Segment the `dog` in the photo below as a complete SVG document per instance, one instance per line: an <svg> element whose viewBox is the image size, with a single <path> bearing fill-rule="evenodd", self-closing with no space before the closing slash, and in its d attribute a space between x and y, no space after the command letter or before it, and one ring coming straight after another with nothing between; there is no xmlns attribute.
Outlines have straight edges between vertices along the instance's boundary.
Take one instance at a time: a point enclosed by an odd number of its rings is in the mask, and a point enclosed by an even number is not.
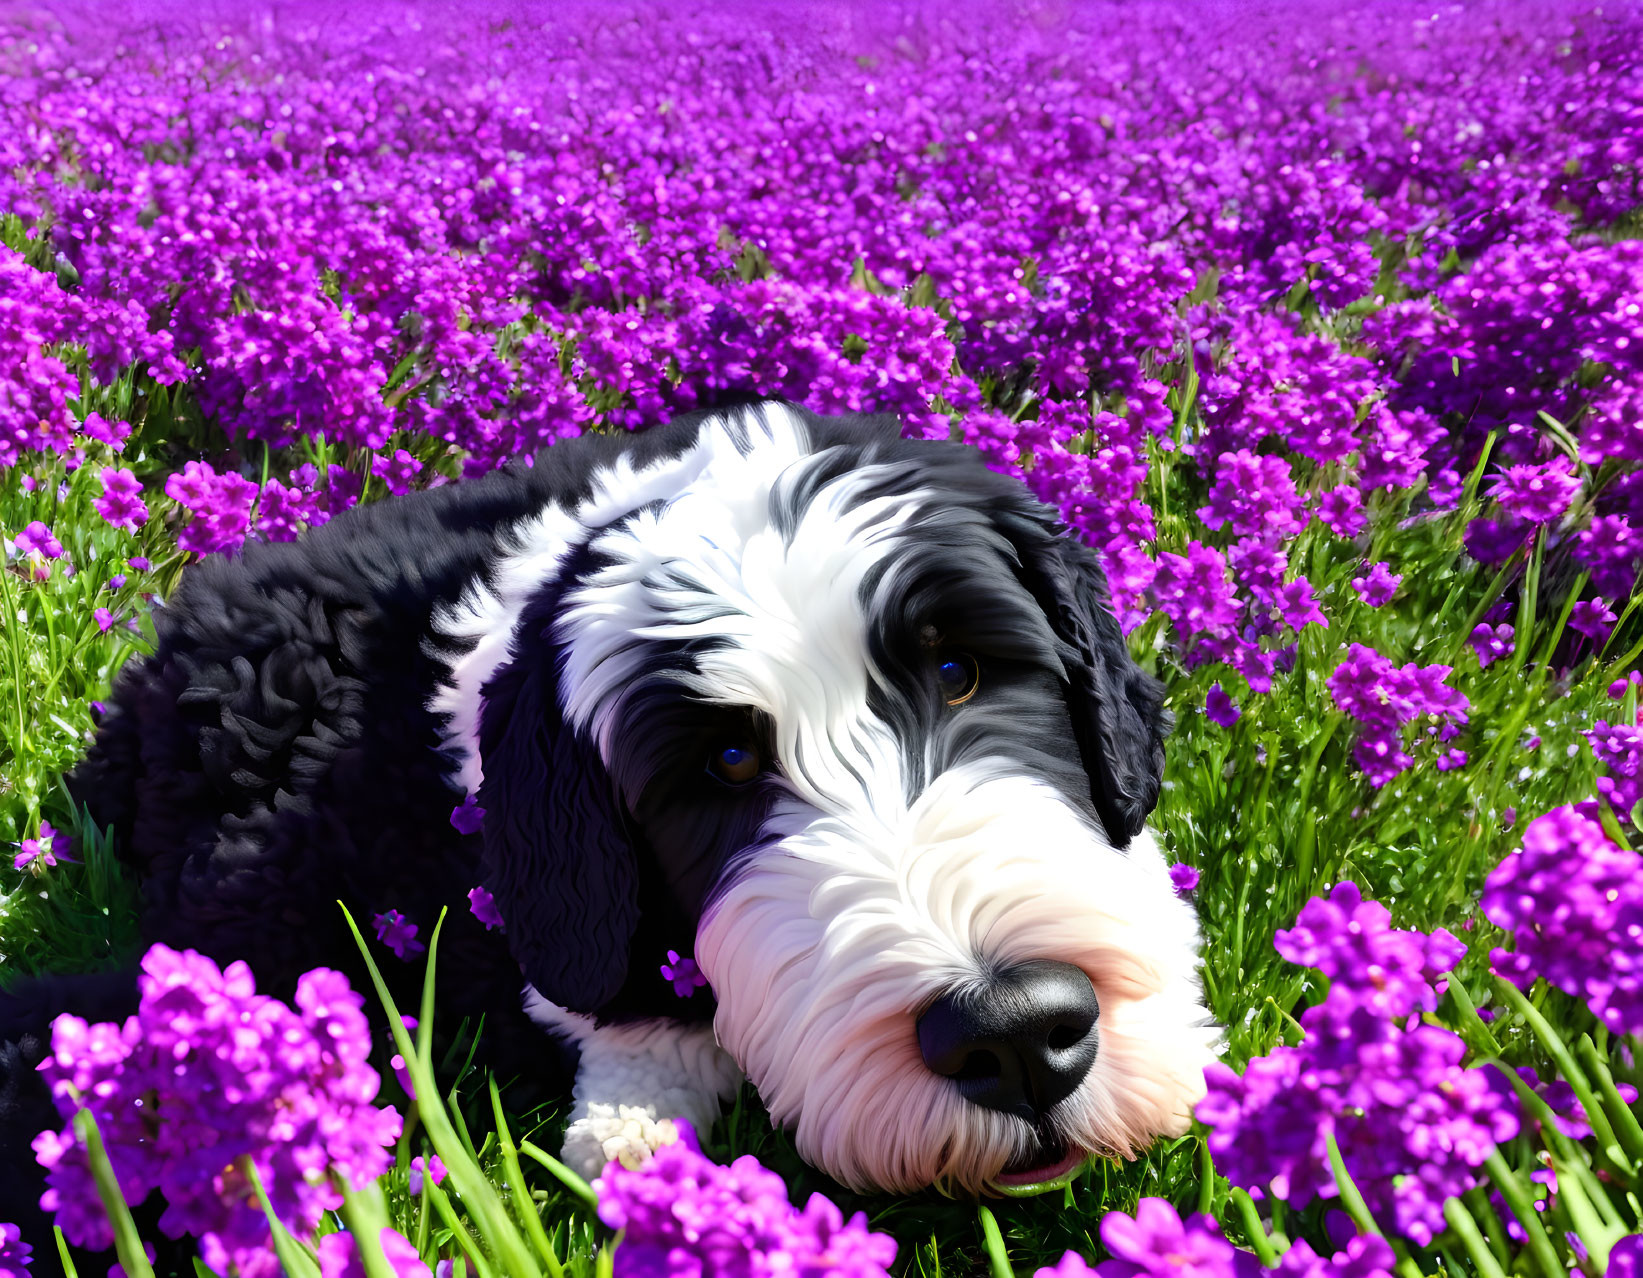
<svg viewBox="0 0 1643 1278"><path fill-rule="evenodd" d="M853 1189L982 1193L1053 1181L1095 1154L1125 1156L1187 1127L1217 1038L1197 984L1198 926L1144 823L1159 798L1167 723L1160 686L1129 657L1098 562L1025 487L961 444L903 440L893 416L822 417L782 402L690 414L642 434L588 434L478 479L360 507L288 544L259 544L196 564L156 616L157 651L123 670L91 751L70 782L140 879L145 940L249 962L263 990L288 995L301 971L320 964L358 970L337 898L363 919L395 909L426 939L441 911L440 1016L483 1019L491 1062L548 1070L559 1046L575 1057L564 1160L582 1173L643 1161L680 1116L706 1127L745 1074L805 1159ZM503 919L490 929L469 907L482 885ZM418 968L384 956L399 989L415 990Z"/></svg>

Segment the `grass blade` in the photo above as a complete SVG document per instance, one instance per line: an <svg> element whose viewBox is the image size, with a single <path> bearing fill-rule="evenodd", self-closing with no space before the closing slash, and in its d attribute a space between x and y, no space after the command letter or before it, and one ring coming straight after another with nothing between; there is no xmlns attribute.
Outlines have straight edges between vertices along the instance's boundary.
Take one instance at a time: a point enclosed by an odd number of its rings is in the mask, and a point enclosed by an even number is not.
<svg viewBox="0 0 1643 1278"><path fill-rule="evenodd" d="M978 1214L983 1236L984 1247L987 1254L992 1278L1015 1278L999 1227L993 1214L986 1205L978 1205Z"/></svg>
<svg viewBox="0 0 1643 1278"><path fill-rule="evenodd" d="M72 1123L75 1135L87 1152L87 1160L108 1218L113 1228L116 1253L129 1278L155 1278L145 1253L142 1242L122 1193L93 1116L88 1108L80 1108L75 1115Z"/></svg>

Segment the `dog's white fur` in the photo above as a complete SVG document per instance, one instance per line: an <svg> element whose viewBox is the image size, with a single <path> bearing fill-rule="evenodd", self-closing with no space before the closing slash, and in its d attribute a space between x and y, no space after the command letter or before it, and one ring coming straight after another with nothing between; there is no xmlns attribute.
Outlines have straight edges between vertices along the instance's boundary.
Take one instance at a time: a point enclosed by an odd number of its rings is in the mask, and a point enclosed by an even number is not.
<svg viewBox="0 0 1643 1278"><path fill-rule="evenodd" d="M527 985L523 1007L533 1021L579 1047L580 1059L563 1151L563 1161L590 1178L613 1159L631 1168L641 1165L652 1150L675 1139L672 1121L683 1117L704 1133L717 1115L721 1102L731 1097L742 1075L734 1061L717 1045L710 1027L658 1020L600 1027L591 1018L556 1006Z"/></svg>
<svg viewBox="0 0 1643 1278"><path fill-rule="evenodd" d="M871 665L862 584L870 569L895 555L936 493L857 500L874 467L854 468L824 487L786 537L770 524L771 496L801 477L812 456L802 421L769 405L759 414L707 424L692 451L641 470L616 466L580 508L547 511L517 532L514 552L439 627L469 644L433 708L447 713L470 793L482 775L476 740L480 689L505 658L515 622L532 593L553 576L569 547L589 537L610 562L570 596L559 629L569 648L559 689L566 717L591 733L607 760L625 689L644 662L643 641L711 635L730 642L705 653L685 685L699 699L761 711L772 722L785 797L699 925L696 956L717 998L717 1040L753 1081L776 1121L793 1126L800 1154L852 1187L981 1189L1032 1142L1022 1120L973 1105L922 1063L914 1027L920 1011L951 988L978 984L994 966L1040 957L1075 964L1089 976L1100 1000L1099 1053L1086 1081L1049 1118L1074 1149L1128 1155L1156 1136L1185 1130L1216 1040L1197 988L1197 920L1172 889L1163 858L1149 834L1117 852L1099 828L1048 785L1018 776L1004 757L945 771L909 802L903 743L870 710ZM733 1076L699 1031L664 1023L602 1028L533 996L531 1015L583 1048L567 1157L586 1174L664 1139L669 1109L705 1123Z"/></svg>

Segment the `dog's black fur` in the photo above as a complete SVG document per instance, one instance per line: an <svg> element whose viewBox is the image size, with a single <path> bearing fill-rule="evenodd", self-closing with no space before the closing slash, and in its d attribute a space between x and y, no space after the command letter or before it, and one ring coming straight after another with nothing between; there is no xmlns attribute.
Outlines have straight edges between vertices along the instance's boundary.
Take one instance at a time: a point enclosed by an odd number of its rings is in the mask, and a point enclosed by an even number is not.
<svg viewBox="0 0 1643 1278"><path fill-rule="evenodd" d="M443 909L437 1000L443 1027L484 1019L483 1064L565 1090L572 1064L520 1011L521 972L551 1001L607 1019L712 1016L709 992L680 1001L655 974L662 951L691 951L697 919L729 849L751 842L763 813L757 804L666 784L659 755L720 738L729 721L711 707L673 724L661 698L648 718L643 694L628 703L643 721L613 778L586 739L565 730L556 693L556 618L564 592L591 563L585 548L527 605L507 660L487 686L481 724L483 834L462 836L451 825L456 761L442 750L441 719L426 706L446 667L432 618L487 572L509 528L546 506L586 498L596 473L625 453L638 465L689 449L706 413L641 434L584 436L481 479L361 507L289 544L250 544L239 558L212 557L189 569L176 596L156 611L157 652L122 671L93 749L70 781L141 883L143 939L251 963L260 990L288 999L300 974L318 965L342 968L363 989L363 970L337 899L367 928L372 914L397 908L427 933ZM1045 661L1070 673L1066 704L1081 758L1043 761L1085 793L1116 846L1135 835L1158 796L1165 725L1159 686L1130 662L1092 553L1068 539L1018 482L990 472L964 447L901 441L894 418L805 418L814 437L841 445L840 466L870 457L916 470L931 488L956 491L1015 549L1018 581L1039 601L1057 637ZM44 1242L28 1140L57 1119L31 1067L41 1058L56 1011L114 1020L136 1006L130 973L39 983L0 1000L0 1220L19 1220L38 1247ZM469 911L467 891L483 881L497 898L507 929L487 932ZM421 965L384 961L401 1005L414 1001ZM885 623L874 658L890 669L914 640ZM930 547L938 578L943 547Z"/></svg>

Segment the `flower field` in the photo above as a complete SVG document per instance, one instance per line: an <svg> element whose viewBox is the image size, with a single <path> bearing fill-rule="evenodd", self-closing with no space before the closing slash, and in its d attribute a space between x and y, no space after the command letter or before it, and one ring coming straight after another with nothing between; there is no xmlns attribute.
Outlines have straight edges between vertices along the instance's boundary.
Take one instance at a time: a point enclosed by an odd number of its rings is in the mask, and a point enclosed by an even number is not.
<svg viewBox="0 0 1643 1278"><path fill-rule="evenodd" d="M554 1114L511 1114L483 1077L438 1095L425 1005L373 1040L363 991L316 970L291 1007L256 992L247 971L157 947L144 958L144 1008L125 1026L61 1021L49 1070L63 1121L35 1144L62 1237L148 1270L126 1199L163 1205L150 1245L191 1234L214 1273L553 1275L1108 1275L1628 1277L1643 1267L1643 1126L1635 1109L1643 1018L1643 675L1643 7L1584 0L1372 4L509 5L273 4L0 6L0 845L0 983L136 958L132 887L59 783L85 745L107 686L191 561L316 527L356 503L468 478L581 432L636 430L733 393L783 396L820 411L896 411L911 436L962 439L1025 482L1103 555L1134 654L1166 682L1177 723L1155 828L1204 922L1206 1000L1227 1033L1193 1132L1131 1164L1094 1164L1052 1194L989 1203L854 1195L802 1165L747 1089L722 1122L590 1187L557 1165ZM435 936L384 916L370 950L379 964L438 958ZM26 1246L0 1225L0 1276L24 1272ZM34 1239L34 1274L59 1263Z"/></svg>

